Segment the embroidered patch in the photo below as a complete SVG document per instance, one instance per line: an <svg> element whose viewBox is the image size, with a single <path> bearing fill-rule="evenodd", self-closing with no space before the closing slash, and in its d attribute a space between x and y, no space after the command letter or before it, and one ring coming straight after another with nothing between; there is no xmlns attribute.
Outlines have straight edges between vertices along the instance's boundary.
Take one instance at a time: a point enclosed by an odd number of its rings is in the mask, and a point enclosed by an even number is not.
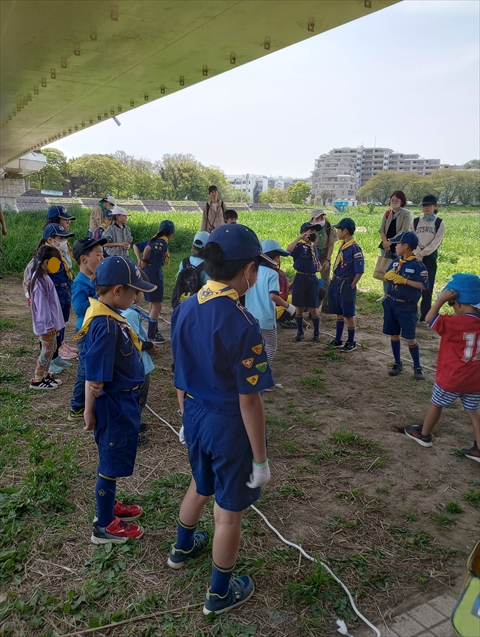
<svg viewBox="0 0 480 637"><path fill-rule="evenodd" d="M258 364L254 367L262 373L265 373L268 367L268 363L267 362L263 362Z"/></svg>
<svg viewBox="0 0 480 637"><path fill-rule="evenodd" d="M200 295L200 298L203 300L208 298L212 296L213 295L213 291L209 288L202 288Z"/></svg>
<svg viewBox="0 0 480 637"><path fill-rule="evenodd" d="M411 269L405 269L405 273L407 273L414 274L415 272L415 270Z"/></svg>
<svg viewBox="0 0 480 637"><path fill-rule="evenodd" d="M246 367L250 369L252 367L254 360L253 358L249 358L242 360L242 364Z"/></svg>
<svg viewBox="0 0 480 637"><path fill-rule="evenodd" d="M246 378L246 379L251 385L255 386L257 383L259 379L259 377L258 375L254 375L252 376Z"/></svg>
<svg viewBox="0 0 480 637"><path fill-rule="evenodd" d="M259 345L252 347L252 350L255 354L260 355L263 350L263 346L264 345L260 344Z"/></svg>

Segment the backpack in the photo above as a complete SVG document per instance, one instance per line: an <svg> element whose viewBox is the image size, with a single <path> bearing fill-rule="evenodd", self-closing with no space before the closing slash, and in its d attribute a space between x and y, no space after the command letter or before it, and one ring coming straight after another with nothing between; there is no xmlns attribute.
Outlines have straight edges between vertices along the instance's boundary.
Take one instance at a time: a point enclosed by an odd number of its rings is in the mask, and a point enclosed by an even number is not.
<svg viewBox="0 0 480 637"><path fill-rule="evenodd" d="M200 290L203 285L202 277L203 263L198 266L192 266L189 256L182 261L183 268L178 275L175 287L172 294L171 303L173 310L189 297L194 295Z"/></svg>
<svg viewBox="0 0 480 637"><path fill-rule="evenodd" d="M442 222L442 219L438 217L436 217L435 220L435 232L437 233L439 229ZM414 218L413 222L415 233L417 230L418 226L420 217L416 217L417 218Z"/></svg>

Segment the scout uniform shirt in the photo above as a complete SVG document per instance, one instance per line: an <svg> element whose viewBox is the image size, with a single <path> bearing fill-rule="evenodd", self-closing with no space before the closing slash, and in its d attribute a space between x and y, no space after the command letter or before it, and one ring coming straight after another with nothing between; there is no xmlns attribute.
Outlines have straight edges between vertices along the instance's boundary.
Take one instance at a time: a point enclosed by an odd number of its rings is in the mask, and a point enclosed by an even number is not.
<svg viewBox="0 0 480 637"><path fill-rule="evenodd" d="M305 274L315 274L319 271L320 263L316 244L308 243L301 238L291 253L294 260L293 267L297 272Z"/></svg>
<svg viewBox="0 0 480 637"><path fill-rule="evenodd" d="M393 269L401 276L410 280L423 283L426 289L428 289L429 284L427 271L424 264L413 255L404 260L397 257L388 267L387 272ZM395 284L391 281L389 281L386 295L398 301L417 304L420 299L423 291L414 287L402 284Z"/></svg>
<svg viewBox="0 0 480 637"><path fill-rule="evenodd" d="M357 274L364 274L364 259L361 247L356 242L354 238L346 242L343 243L340 248L335 261L333 272L335 277L343 279L353 280Z"/></svg>
<svg viewBox="0 0 480 637"><path fill-rule="evenodd" d="M171 341L175 367L174 384L176 388L185 391L208 411L226 415L240 415L239 394L248 394L257 392L273 386L274 382L268 363L258 322L249 311L240 304L237 292L227 285L210 280L196 295L187 299L174 310L171 321L172 333Z"/></svg>

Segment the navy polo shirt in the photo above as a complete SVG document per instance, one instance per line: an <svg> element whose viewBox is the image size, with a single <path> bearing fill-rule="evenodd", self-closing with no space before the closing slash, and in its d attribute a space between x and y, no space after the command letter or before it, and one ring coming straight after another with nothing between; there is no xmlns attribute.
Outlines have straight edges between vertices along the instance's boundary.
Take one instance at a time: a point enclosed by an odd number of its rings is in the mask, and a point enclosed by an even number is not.
<svg viewBox="0 0 480 637"><path fill-rule="evenodd" d="M133 389L145 380L145 372L141 354L134 344L129 335L128 330L112 317L98 316L92 320L88 331L84 338L81 354L85 367L85 377L87 381L105 382L103 392L109 394Z"/></svg>
<svg viewBox="0 0 480 637"><path fill-rule="evenodd" d="M72 282L68 275L63 259L60 260L60 266L59 270L55 273L48 273L53 283L57 286L63 283L67 283L70 286Z"/></svg>
<svg viewBox="0 0 480 637"><path fill-rule="evenodd" d="M162 268L165 264L165 260L168 249L168 241L162 237L153 241L149 241L139 242L135 244L142 254L148 245L149 247L150 245L151 251L146 261L155 267Z"/></svg>
<svg viewBox="0 0 480 637"><path fill-rule="evenodd" d="M340 278L350 279L350 280L354 279L357 274L363 274L365 265L362 249L356 242L342 251L343 261L334 267L334 275Z"/></svg>
<svg viewBox="0 0 480 637"><path fill-rule="evenodd" d="M293 263L293 267L296 271L308 274L314 274L318 272L319 257L317 248L315 244L309 244L299 241L291 253L294 260Z"/></svg>
<svg viewBox="0 0 480 637"><path fill-rule="evenodd" d="M397 269L400 261L401 266L397 273L407 279L414 281L423 283L427 290L429 287L428 273L424 264L418 259L414 259L406 261L402 261L397 257L388 267L387 272L393 269ZM417 304L420 299L422 294L422 290L404 284L396 285L390 280L388 283L387 294L393 298Z"/></svg>
<svg viewBox="0 0 480 637"><path fill-rule="evenodd" d="M171 343L175 366L174 384L176 388L185 391L206 409L212 412L228 416L240 414L239 394L249 394L264 390L275 385L268 363L259 324L252 314L240 304L237 293L219 282L208 282L197 295L190 297L174 310L171 321ZM230 296L220 295L225 289Z"/></svg>

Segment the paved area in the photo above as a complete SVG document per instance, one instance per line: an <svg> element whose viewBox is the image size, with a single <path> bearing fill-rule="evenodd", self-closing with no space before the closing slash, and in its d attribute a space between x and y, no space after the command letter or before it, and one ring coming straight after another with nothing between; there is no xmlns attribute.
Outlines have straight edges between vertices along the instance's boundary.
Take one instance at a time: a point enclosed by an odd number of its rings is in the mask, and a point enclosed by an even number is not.
<svg viewBox="0 0 480 637"><path fill-rule="evenodd" d="M394 618L393 622L386 628L383 626L377 625L381 633L382 637L453 637L454 635L450 620L451 613L456 602L455 598L448 594L443 594L404 613ZM363 629L352 632L359 637L372 637L374 631L362 628Z"/></svg>

